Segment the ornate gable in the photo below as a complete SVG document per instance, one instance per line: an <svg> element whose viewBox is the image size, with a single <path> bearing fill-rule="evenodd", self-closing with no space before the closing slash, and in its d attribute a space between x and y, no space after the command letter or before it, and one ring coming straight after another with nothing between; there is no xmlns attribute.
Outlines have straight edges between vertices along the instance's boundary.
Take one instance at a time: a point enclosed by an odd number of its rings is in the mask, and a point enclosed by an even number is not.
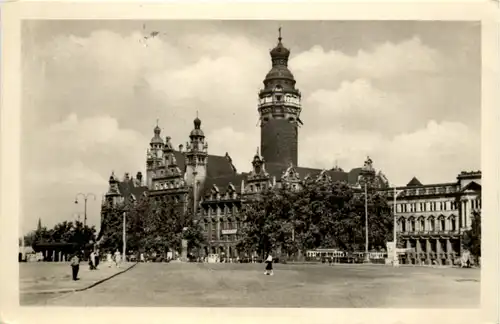
<svg viewBox="0 0 500 324"><path fill-rule="evenodd" d="M118 182L118 181L113 171L109 179L109 187L108 191L106 195L109 196L121 196L121 193L119 189Z"/></svg>
<svg viewBox="0 0 500 324"><path fill-rule="evenodd" d="M284 182L300 182L301 179L300 178L299 174L292 164L289 164L289 166L283 173L281 177L281 181Z"/></svg>
<svg viewBox="0 0 500 324"><path fill-rule="evenodd" d="M266 170L265 167L265 162L263 158L264 157L261 157L259 153L259 149L257 147L257 151L256 154L253 159L252 164L252 170L249 174L247 178L248 181L269 179L269 175Z"/></svg>
<svg viewBox="0 0 500 324"><path fill-rule="evenodd" d="M317 182L324 181L330 181L331 179L331 178L327 172L327 170L325 169L321 171L316 180Z"/></svg>

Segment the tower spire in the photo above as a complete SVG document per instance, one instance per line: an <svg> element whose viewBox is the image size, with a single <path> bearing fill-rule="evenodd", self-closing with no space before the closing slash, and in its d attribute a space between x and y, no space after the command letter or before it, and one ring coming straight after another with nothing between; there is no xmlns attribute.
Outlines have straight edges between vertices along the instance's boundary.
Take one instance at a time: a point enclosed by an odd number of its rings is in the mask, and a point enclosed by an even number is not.
<svg viewBox="0 0 500 324"><path fill-rule="evenodd" d="M281 44L282 38L281 31L282 27L280 26L278 29L279 35L278 39Z"/></svg>

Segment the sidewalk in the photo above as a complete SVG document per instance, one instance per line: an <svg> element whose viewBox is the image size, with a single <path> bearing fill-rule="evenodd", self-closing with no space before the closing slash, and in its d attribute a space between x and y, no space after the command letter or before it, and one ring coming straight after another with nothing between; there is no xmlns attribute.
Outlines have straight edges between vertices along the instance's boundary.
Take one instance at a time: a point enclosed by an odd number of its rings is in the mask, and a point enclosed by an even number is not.
<svg viewBox="0 0 500 324"><path fill-rule="evenodd" d="M111 268L105 263L100 264L98 270L90 270L87 263L81 263L77 281L73 281L71 277L71 265L67 262L39 262L35 263L20 263L20 294L27 294L60 293L67 292L82 291L90 288L114 277L134 267L138 263L133 263L129 262L121 264L120 269L113 266Z"/></svg>

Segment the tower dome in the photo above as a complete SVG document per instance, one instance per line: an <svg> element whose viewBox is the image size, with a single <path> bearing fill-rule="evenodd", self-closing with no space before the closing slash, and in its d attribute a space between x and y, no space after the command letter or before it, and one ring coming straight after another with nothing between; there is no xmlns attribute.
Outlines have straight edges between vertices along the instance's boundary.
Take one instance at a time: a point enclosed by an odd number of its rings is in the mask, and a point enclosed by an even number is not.
<svg viewBox="0 0 500 324"><path fill-rule="evenodd" d="M157 124L156 127L154 129L154 136L152 138L150 143L153 144L162 144L164 143L160 135L161 134L161 130L159 126Z"/></svg>
<svg viewBox="0 0 500 324"><path fill-rule="evenodd" d="M267 74L263 82L266 90L270 90L279 85L283 88L293 90L295 83L294 75L292 73L288 68L288 61L290 54L290 50L285 47L282 42L281 32L281 28L279 28L279 32L278 43L270 52L272 63L272 68Z"/></svg>
<svg viewBox="0 0 500 324"><path fill-rule="evenodd" d="M204 134L202 130L201 129L201 120L197 117L196 117L193 122L194 124L194 129L191 131L190 136L199 136L204 137Z"/></svg>

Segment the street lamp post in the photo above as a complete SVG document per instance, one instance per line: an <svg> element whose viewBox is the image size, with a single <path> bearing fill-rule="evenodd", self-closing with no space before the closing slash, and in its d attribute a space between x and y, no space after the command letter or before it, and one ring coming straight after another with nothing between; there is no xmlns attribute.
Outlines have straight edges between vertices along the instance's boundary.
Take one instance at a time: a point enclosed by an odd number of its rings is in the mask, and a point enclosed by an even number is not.
<svg viewBox="0 0 500 324"><path fill-rule="evenodd" d="M126 262L126 210L124 210L123 213L123 230L122 234L123 248L122 246L123 254L123 261Z"/></svg>
<svg viewBox="0 0 500 324"><path fill-rule="evenodd" d="M364 260L365 262L369 262L369 252L368 245L369 247L368 230L368 195L367 184L365 181L365 256Z"/></svg>
<svg viewBox="0 0 500 324"><path fill-rule="evenodd" d="M78 193L75 197L75 204L78 204L78 198L81 196L84 200L84 227L85 229L87 218L87 202L89 197L93 197L95 201L96 199L96 198L95 194L91 193L84 194L82 193Z"/></svg>
<svg viewBox="0 0 500 324"><path fill-rule="evenodd" d="M393 214L394 218L393 223L394 221L393 230L394 245L393 250L393 266L395 267L399 266L399 260L397 254L397 215L396 208L397 194L402 191L397 191L396 186L394 186L393 201Z"/></svg>

